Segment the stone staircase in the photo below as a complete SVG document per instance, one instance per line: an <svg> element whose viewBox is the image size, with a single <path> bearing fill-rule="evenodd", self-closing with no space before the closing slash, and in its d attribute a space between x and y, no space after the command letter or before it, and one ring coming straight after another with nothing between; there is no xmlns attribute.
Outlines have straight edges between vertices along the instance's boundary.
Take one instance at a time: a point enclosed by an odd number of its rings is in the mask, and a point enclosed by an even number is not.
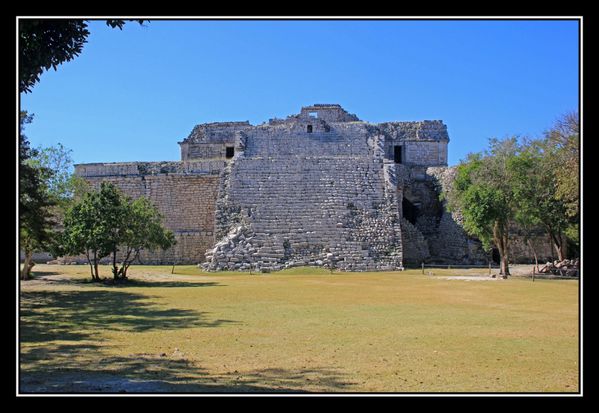
<svg viewBox="0 0 599 413"><path fill-rule="evenodd" d="M389 189L389 180L382 159L371 154L364 139L346 140L326 136L306 142L297 137L265 139L249 139L246 151L237 155L224 171L217 206L217 236L221 239L214 248L207 251L205 268L211 270L231 269L242 270L253 269L267 271L302 265L325 265L344 270L356 271L400 268L402 259L400 220L397 203Z"/></svg>

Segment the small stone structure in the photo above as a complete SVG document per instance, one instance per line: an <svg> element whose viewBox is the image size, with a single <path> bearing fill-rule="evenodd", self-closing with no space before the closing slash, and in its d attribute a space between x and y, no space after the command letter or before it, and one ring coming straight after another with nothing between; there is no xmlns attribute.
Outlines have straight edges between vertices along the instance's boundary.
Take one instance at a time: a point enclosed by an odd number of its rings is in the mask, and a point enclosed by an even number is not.
<svg viewBox="0 0 599 413"><path fill-rule="evenodd" d="M195 127L187 138L180 143L182 161L76 164L76 173L97 186L103 181L113 182L131 197L146 196L156 204L165 217L165 225L175 233L178 245L164 252L144 252L141 256L142 263L198 263L208 270L246 270L267 271L302 265L327 266L348 271L395 269L422 262L474 264L488 262L478 242L466 236L460 225L460 217L447 212L439 198L441 189L450 183L453 169L447 167L448 132L442 121L367 123L336 104L318 104L302 108L300 113L254 126L247 122L226 122L202 124Z"/></svg>

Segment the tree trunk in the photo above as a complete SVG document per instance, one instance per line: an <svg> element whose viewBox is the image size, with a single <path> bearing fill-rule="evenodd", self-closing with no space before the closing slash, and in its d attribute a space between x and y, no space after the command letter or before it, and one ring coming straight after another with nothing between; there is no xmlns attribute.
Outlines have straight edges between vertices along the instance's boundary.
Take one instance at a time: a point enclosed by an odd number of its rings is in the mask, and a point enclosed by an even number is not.
<svg viewBox="0 0 599 413"><path fill-rule="evenodd" d="M128 267L129 267L132 260L130 261L132 250L131 248L127 248L127 252L124 259L121 264L121 268L120 268L119 272L122 278L126 279L127 277L127 273Z"/></svg>
<svg viewBox="0 0 599 413"><path fill-rule="evenodd" d="M535 262L535 270L537 273L539 268L538 265L538 259L536 251L532 242L530 238L529 239L528 237L527 242L533 254Z"/></svg>
<svg viewBox="0 0 599 413"><path fill-rule="evenodd" d="M25 256L22 270L21 271L21 280L26 280L30 279L30 274L31 270L34 265L32 261L32 256L33 252L31 251L25 250Z"/></svg>
<svg viewBox="0 0 599 413"><path fill-rule="evenodd" d="M113 257L113 269L112 269L114 280L116 280L120 277L118 277L119 273L118 268L116 262L117 253L117 249L114 249L112 253Z"/></svg>
<svg viewBox="0 0 599 413"><path fill-rule="evenodd" d="M500 269L500 275L506 276L506 277L510 275L509 268L509 260L507 255L503 254L502 255L500 251L501 256Z"/></svg>
<svg viewBox="0 0 599 413"><path fill-rule="evenodd" d="M564 260L565 259L564 248L564 243L560 235L558 235L552 234L552 236L553 246L557 254L557 258L560 262Z"/></svg>
<svg viewBox="0 0 599 413"><path fill-rule="evenodd" d="M546 229L549 235L553 249L557 254L557 258L560 262L565 259L565 255L564 251L565 247L565 243L562 236L561 231L555 231L551 226L546 225Z"/></svg>
<svg viewBox="0 0 599 413"><path fill-rule="evenodd" d="M508 231L504 226L499 223L495 223L493 230L494 240L499 251L500 257L500 275L506 277L510 275L509 270Z"/></svg>
<svg viewBox="0 0 599 413"><path fill-rule="evenodd" d="M89 252L89 250L86 250L86 255L88 262L88 263L90 267L90 272L92 279L92 281L95 280L93 269L93 267Z"/></svg>
<svg viewBox="0 0 599 413"><path fill-rule="evenodd" d="M100 280L98 268L98 264L97 253L95 250L94 253L93 258L94 256L93 263L95 276L95 280L98 281Z"/></svg>

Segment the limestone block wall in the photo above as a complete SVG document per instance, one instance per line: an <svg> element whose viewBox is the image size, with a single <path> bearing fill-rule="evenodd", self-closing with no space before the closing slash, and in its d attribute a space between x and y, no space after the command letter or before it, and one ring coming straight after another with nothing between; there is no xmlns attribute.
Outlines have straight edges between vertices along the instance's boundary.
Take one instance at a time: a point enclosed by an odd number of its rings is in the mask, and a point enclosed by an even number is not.
<svg viewBox="0 0 599 413"><path fill-rule="evenodd" d="M447 165L447 142L439 141L407 141L403 144L405 153L404 157L406 164L433 166L442 165Z"/></svg>
<svg viewBox="0 0 599 413"><path fill-rule="evenodd" d="M183 142L179 142L181 150L181 159L185 161L195 159L202 159L225 158L225 146L234 146L239 133L251 127L248 121L242 122L220 122L197 125Z"/></svg>
<svg viewBox="0 0 599 413"><path fill-rule="evenodd" d="M199 159L225 158L226 146L233 146L234 141L220 144L200 143L187 143L181 144L181 160Z"/></svg>
<svg viewBox="0 0 599 413"><path fill-rule="evenodd" d="M431 256L429 249L429 245L426 239L420 230L415 226L402 217L401 224L402 231L403 261L405 266L417 266L424 261L427 262L430 260Z"/></svg>
<svg viewBox="0 0 599 413"><path fill-rule="evenodd" d="M145 173L139 173L138 165L133 163L120 165L108 164L104 168L99 164L77 166L77 173L98 188L101 182L111 182L121 189L124 193L134 198L146 196L156 205L164 217L163 221L166 227L174 232L177 242L175 246L165 251L144 251L139 258L143 264L196 264L204 260L204 252L214 244L214 216L219 177L207 170L218 171L224 167L224 163L196 163L195 168L202 172L180 172L193 170L195 165L178 162L178 172L164 173L153 171L153 169L160 170L159 165L145 165Z"/></svg>
<svg viewBox="0 0 599 413"><path fill-rule="evenodd" d="M266 128L263 134L249 132L246 149L223 171L216 215L218 240L214 248L207 251L204 268L212 270L227 269L254 269L274 270L296 265L322 265L333 263L336 268L353 271L400 268L402 259L400 218L397 201L387 189L383 158L373 156L368 141L368 131L363 124L343 125L349 133L310 134L298 133L293 126L282 125L278 133Z"/></svg>
<svg viewBox="0 0 599 413"><path fill-rule="evenodd" d="M318 123L314 122L313 132L308 134L305 123L282 124L275 126L261 126L247 132L247 147L244 154L245 157L276 157L297 156L301 157L328 156L332 157L353 156L366 156L372 153L367 142L372 133L371 129L365 123L346 123L330 124L330 129L327 133L322 129L315 128Z"/></svg>
<svg viewBox="0 0 599 413"><path fill-rule="evenodd" d="M534 263L534 254L523 233L513 228L514 233L510 240L509 251L510 249L510 261L515 263L530 264ZM556 254L548 236L544 233L540 232L530 236L533 247L537 255L539 263L543 263L557 259Z"/></svg>

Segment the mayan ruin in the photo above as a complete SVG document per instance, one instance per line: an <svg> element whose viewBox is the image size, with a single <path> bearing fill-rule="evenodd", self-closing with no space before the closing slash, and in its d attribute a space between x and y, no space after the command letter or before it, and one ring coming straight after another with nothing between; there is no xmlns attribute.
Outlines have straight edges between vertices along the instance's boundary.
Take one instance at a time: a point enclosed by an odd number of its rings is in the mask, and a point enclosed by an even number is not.
<svg viewBox="0 0 599 413"><path fill-rule="evenodd" d="M266 272L303 265L324 266L345 271L396 270L423 262L450 264L486 264L488 259L479 242L468 237L459 224L460 217L447 211L439 196L444 185L450 184L453 169L447 166L447 153L450 140L446 126L441 120L371 123L361 120L337 104L317 104L301 108L301 113L255 125L246 122L224 122L200 124L193 128L189 136L180 142L181 161L159 162L96 163L76 165L76 173L95 185L105 181L114 183L131 197L148 196L163 212L165 225L175 233L177 244L167 251L146 252L139 258L143 264L198 264L207 270L253 270ZM516 262L528 257L527 247L515 240L512 249L512 259ZM550 245L540 239L535 241L540 249L550 255Z"/></svg>

